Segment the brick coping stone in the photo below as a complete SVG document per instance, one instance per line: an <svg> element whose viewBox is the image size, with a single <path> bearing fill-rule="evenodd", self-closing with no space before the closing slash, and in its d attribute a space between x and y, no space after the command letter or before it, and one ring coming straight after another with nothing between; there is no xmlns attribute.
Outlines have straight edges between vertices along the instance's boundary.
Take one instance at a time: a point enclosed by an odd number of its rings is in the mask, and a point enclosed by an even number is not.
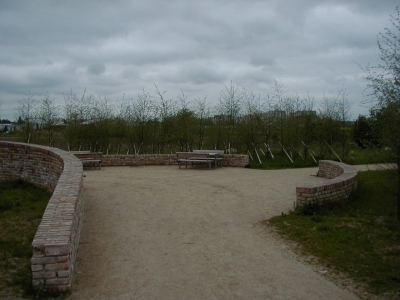
<svg viewBox="0 0 400 300"><path fill-rule="evenodd" d="M84 206L83 187L83 170L81 161L71 154L60 149L31 144L0 141L0 180L21 178L53 192L43 215L42 219L32 243L33 255L31 259L32 280L33 286L37 289L43 289L63 292L71 290L76 257L83 221Z"/></svg>
<svg viewBox="0 0 400 300"><path fill-rule="evenodd" d="M319 167L318 176L330 179L328 181L321 183L296 187L296 205L303 205L308 202L312 201L319 202L334 200L337 200L349 197L350 194L357 189L358 181L358 171L352 167L346 164L329 160L319 160Z"/></svg>

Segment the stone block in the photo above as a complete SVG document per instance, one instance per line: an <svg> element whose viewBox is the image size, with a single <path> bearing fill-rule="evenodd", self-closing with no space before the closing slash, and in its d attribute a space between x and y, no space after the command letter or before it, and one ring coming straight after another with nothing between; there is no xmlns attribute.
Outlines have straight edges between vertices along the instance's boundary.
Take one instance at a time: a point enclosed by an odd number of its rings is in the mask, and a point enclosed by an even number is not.
<svg viewBox="0 0 400 300"><path fill-rule="evenodd" d="M57 273L58 277L62 277L60 278L66 277L70 277L71 273L70 270L65 270L61 271L58 271Z"/></svg>
<svg viewBox="0 0 400 300"><path fill-rule="evenodd" d="M45 270L49 270L47 271L54 270L65 270L69 269L69 264L67 263L56 263L54 264L46 264L45 266Z"/></svg>
<svg viewBox="0 0 400 300"><path fill-rule="evenodd" d="M31 270L34 272L38 271L42 271L44 268L42 264L32 264L31 266Z"/></svg>
<svg viewBox="0 0 400 300"><path fill-rule="evenodd" d="M71 279L68 277L66 278L56 278L46 279L46 285L67 285L69 284Z"/></svg>
<svg viewBox="0 0 400 300"><path fill-rule="evenodd" d="M45 252L46 256L50 256L52 255L56 256L63 255L68 255L69 253L69 249L68 245L64 244L55 244L51 245L46 245L45 250Z"/></svg>
<svg viewBox="0 0 400 300"><path fill-rule="evenodd" d="M56 277L56 272L52 271L40 271L38 272L33 272L32 275L33 279L45 279L52 278Z"/></svg>

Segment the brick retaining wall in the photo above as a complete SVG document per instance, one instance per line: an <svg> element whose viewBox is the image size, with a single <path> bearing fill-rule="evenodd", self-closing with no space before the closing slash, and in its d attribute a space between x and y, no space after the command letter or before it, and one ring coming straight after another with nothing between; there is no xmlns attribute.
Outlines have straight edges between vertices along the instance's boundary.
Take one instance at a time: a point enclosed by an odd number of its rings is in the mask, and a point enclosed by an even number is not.
<svg viewBox="0 0 400 300"><path fill-rule="evenodd" d="M83 190L83 174L82 163L73 155L59 149L36 145L0 141L0 180L21 178L53 192L45 211L42 220L32 243L33 255L31 261L31 266L33 278L33 285L38 289L44 289L62 292L71 290L74 267L83 220L83 207L84 203Z"/></svg>
<svg viewBox="0 0 400 300"><path fill-rule="evenodd" d="M131 166L154 165L177 165L177 158L176 154L140 154L136 155L103 155L101 159L102 159L102 166ZM223 158L223 166L238 167L243 167L249 164L249 160L248 155L232 155L224 154L220 156Z"/></svg>
<svg viewBox="0 0 400 300"><path fill-rule="evenodd" d="M297 197L296 201L296 205L302 205L309 201L313 201L320 202L330 200L337 200L347 198L351 193L357 189L358 179L358 172L350 166L340 162L325 160L321 160L319 163L319 168L318 175L325 178L332 179L324 183L302 186L296 187L296 193Z"/></svg>

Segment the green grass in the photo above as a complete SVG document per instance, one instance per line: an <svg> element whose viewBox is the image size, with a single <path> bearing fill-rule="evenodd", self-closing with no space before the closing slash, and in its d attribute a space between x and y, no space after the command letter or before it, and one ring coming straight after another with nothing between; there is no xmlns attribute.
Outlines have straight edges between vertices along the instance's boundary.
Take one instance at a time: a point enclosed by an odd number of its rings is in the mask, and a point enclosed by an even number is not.
<svg viewBox="0 0 400 300"><path fill-rule="evenodd" d="M400 244L399 223L397 217L396 177L393 171L388 171L371 171L359 173L359 188L349 199L329 203L325 205L309 204L288 214L272 218L264 223L276 228L279 233L296 242L303 253L317 258L318 262L324 266L340 273L345 274L361 285L367 287L368 292L379 295L386 294L395 295L400 285Z"/></svg>
<svg viewBox="0 0 400 300"><path fill-rule="evenodd" d="M308 155L307 159L303 160L300 156L293 153L293 162L291 162L285 153L278 148L273 149L274 159L269 156L267 157L259 153L262 164L260 164L256 155L252 154L254 160L249 159L250 161L248 167L258 169L272 169L295 168L315 167L319 165L314 161L310 155ZM367 149L362 149L354 145L354 146L347 150L347 154L343 157L340 150L336 147L334 150L339 156L344 163L351 165L356 165L392 162L396 160L388 156L393 153L384 150L375 148ZM317 161L322 160L329 160L340 161L333 153L325 153L324 157L322 155L315 145L313 150L317 153L314 156Z"/></svg>
<svg viewBox="0 0 400 300"><path fill-rule="evenodd" d="M48 202L52 194L44 190L24 181L18 180L16 181L6 181L0 182L0 286L0 297L6 297L10 294L17 295L31 296L35 295L31 283L32 277L30 267L30 259L32 255L31 244Z"/></svg>

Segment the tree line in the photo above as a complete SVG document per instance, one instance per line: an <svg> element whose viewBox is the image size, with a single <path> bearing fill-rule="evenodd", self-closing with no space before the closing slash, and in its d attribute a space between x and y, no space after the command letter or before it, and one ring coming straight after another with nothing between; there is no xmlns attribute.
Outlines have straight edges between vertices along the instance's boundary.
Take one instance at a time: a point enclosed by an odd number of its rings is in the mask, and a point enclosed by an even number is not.
<svg viewBox="0 0 400 300"><path fill-rule="evenodd" d="M322 150L336 143L344 154L351 140L349 127L351 104L345 89L339 89L336 94L324 98L320 106L316 108L314 99L309 96L288 95L281 84L275 81L271 92L264 98L232 82L221 91L218 103L211 105L207 103L206 98L189 101L184 92L174 98L169 98L156 86L152 94L144 90L135 97L125 97L116 101L111 101L106 97L97 97L85 91L79 96L72 91L64 95L64 102L59 106L48 92L38 103L30 92L19 102L16 115L22 127L25 142L40 142L54 147L57 136L63 138L57 142L57 147L73 150L87 150L118 154L159 153L171 153L177 151L190 151L194 149L222 149L229 153L244 153L267 150L272 145L307 157L307 146L315 142Z"/></svg>

